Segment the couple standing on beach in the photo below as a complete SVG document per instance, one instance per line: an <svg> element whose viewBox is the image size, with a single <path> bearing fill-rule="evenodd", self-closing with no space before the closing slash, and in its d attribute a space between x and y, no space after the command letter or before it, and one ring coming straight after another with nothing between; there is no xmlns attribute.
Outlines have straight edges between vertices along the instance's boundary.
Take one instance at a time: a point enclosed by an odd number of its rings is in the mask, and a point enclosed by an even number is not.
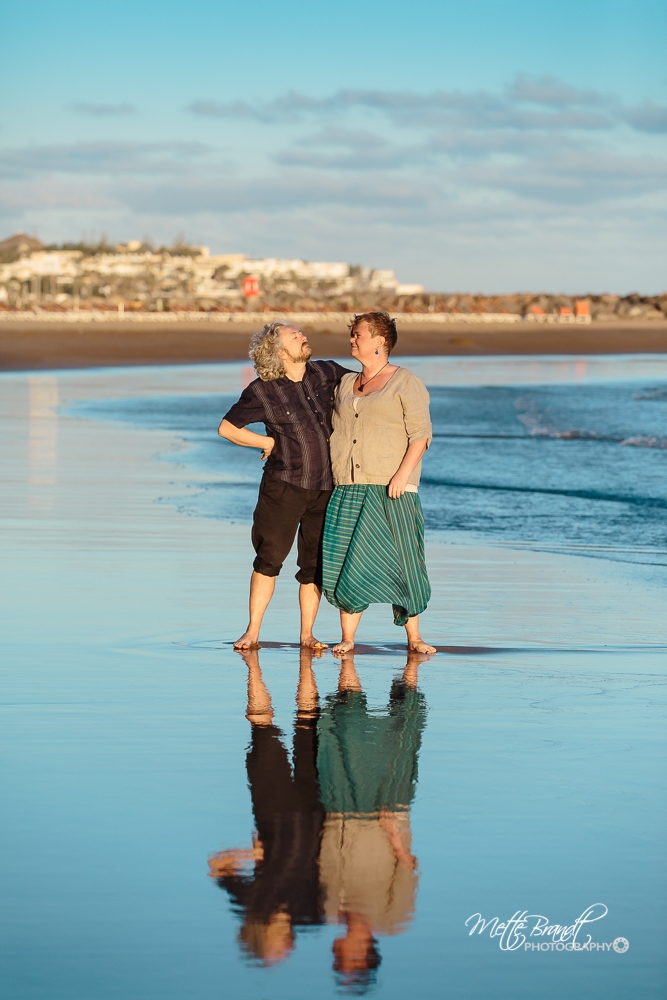
<svg viewBox="0 0 667 1000"><path fill-rule="evenodd" d="M428 392L419 378L388 360L397 340L396 322L387 314L379 311L355 315L350 325L351 355L363 365L359 374L331 360L311 361L312 352L305 335L291 325L274 321L251 339L250 355L258 375L219 424L218 435L236 444L260 449L266 463L253 520L252 541L256 553L250 587L250 620L247 630L234 644L237 649L250 649L258 643L262 619L275 590L275 581L298 533L298 572L302 646L315 650L327 647L312 635L322 592L340 611L342 638L332 651L341 655L353 649L355 634L363 612L371 603L392 603L395 624L406 628L408 649L425 655L436 651L420 637L418 617L431 597L424 556L424 525L418 489L422 457L432 437ZM246 425L263 421L268 435L254 433Z"/></svg>

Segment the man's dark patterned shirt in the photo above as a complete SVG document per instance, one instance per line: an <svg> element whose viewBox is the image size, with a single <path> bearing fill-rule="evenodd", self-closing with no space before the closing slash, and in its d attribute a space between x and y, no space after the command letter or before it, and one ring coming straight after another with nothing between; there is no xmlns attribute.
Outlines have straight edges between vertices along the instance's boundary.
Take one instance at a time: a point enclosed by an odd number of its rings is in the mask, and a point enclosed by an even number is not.
<svg viewBox="0 0 667 1000"><path fill-rule="evenodd" d="M343 375L350 371L332 360L307 361L302 382L295 382L285 377L270 381L255 380L245 388L239 400L227 413L224 418L238 428L257 422L265 423L267 436L274 438L276 443L265 467L265 473L302 488L316 490L333 490L329 450L329 441L332 431L331 419L335 389Z"/></svg>

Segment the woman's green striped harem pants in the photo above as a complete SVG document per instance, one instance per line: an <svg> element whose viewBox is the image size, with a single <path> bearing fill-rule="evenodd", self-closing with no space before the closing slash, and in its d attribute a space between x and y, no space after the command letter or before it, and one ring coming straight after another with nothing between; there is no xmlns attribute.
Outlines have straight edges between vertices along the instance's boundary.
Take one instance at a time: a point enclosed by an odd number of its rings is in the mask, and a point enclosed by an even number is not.
<svg viewBox="0 0 667 1000"><path fill-rule="evenodd" d="M424 520L418 493L407 492L397 499L389 499L386 486L354 484L335 488L328 505L323 538L323 591L329 603L348 613L362 612L372 603L392 603L395 625L405 625L407 619L424 612L431 594L424 556Z"/></svg>

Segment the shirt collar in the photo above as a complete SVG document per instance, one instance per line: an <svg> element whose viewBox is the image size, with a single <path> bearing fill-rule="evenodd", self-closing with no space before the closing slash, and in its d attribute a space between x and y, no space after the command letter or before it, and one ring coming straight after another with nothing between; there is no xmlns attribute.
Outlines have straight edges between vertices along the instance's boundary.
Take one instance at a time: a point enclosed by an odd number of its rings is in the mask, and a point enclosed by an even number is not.
<svg viewBox="0 0 667 1000"><path fill-rule="evenodd" d="M284 386L295 386L302 385L307 378L311 379L319 377L318 369L313 366L310 360L306 362L306 369L302 380L298 382L291 380L285 375L276 381Z"/></svg>

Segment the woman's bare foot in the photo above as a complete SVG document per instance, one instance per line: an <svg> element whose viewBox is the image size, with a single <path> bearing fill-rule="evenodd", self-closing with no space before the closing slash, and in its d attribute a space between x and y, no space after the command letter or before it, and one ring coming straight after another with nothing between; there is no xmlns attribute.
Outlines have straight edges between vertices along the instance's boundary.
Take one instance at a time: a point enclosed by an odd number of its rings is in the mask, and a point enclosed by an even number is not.
<svg viewBox="0 0 667 1000"><path fill-rule="evenodd" d="M300 644L301 648L316 650L328 649L328 645L315 638L312 634L300 637Z"/></svg>
<svg viewBox="0 0 667 1000"><path fill-rule="evenodd" d="M429 661L432 655L431 653L426 653L415 651L409 648L408 647L407 666L412 667L417 667L422 663ZM428 650L432 649L434 647L428 646Z"/></svg>
<svg viewBox="0 0 667 1000"><path fill-rule="evenodd" d="M341 656L348 653L354 649L354 640L344 640L332 647L332 653L337 656Z"/></svg>
<svg viewBox="0 0 667 1000"><path fill-rule="evenodd" d="M241 637L234 642L233 648L237 650L256 648L259 644L259 635L247 630Z"/></svg>
<svg viewBox="0 0 667 1000"><path fill-rule="evenodd" d="M354 613L350 613L340 610L341 633L342 635L341 642L337 644L333 647L332 652L337 656L342 656L351 652L354 648L354 641L357 629L362 617L362 612Z"/></svg>
<svg viewBox="0 0 667 1000"><path fill-rule="evenodd" d="M415 653L429 655L437 653L436 647L435 647L427 643L420 638L415 639L411 639L408 646L408 651Z"/></svg>
<svg viewBox="0 0 667 1000"><path fill-rule="evenodd" d="M409 617L405 624L408 652L430 655L436 653L436 648L425 642L421 637L419 627L419 620L418 616Z"/></svg>
<svg viewBox="0 0 667 1000"><path fill-rule="evenodd" d="M362 691L361 683L357 673L353 656L344 654L341 658L341 665L338 689L340 692L351 691Z"/></svg>

